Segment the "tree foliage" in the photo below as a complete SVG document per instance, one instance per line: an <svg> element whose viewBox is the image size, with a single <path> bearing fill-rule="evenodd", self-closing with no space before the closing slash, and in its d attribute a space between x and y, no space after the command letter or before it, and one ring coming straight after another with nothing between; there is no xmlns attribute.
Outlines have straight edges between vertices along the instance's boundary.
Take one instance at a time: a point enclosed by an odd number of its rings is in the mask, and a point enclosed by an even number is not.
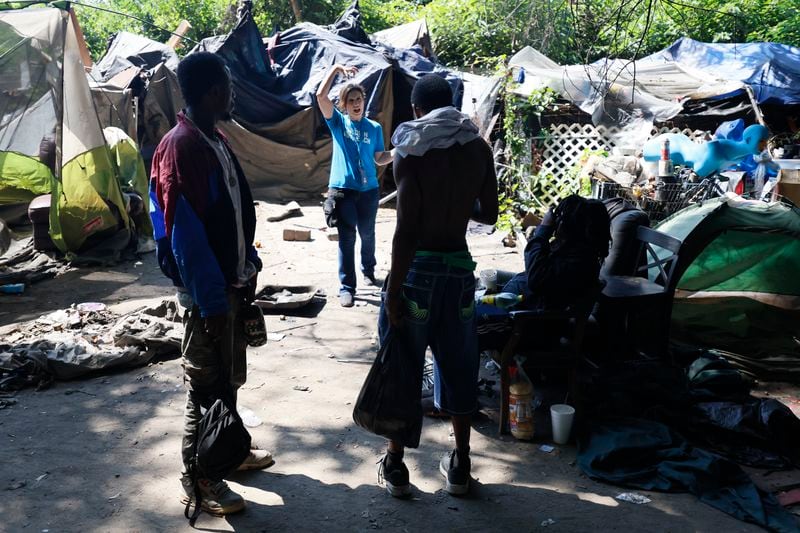
<svg viewBox="0 0 800 533"><path fill-rule="evenodd" d="M431 0L426 3L415 0L360 0L365 29L372 32L420 18L427 19L438 55L448 65L469 66L512 54L525 45L530 45L562 64L589 62L605 56L635 58L662 49L681 36L712 42L771 41L800 46L800 0L619 0ZM163 42L183 18L189 20L193 27L187 37L196 40L228 31L235 21L236 0L87 0L96 5L131 15L136 19L83 7L76 8L90 48L96 59L104 52L108 38L115 32L125 30L142 34ZM298 23L289 0L254 0L254 18L265 36ZM320 24L331 24L348 4L349 0L296 0L303 20Z"/></svg>

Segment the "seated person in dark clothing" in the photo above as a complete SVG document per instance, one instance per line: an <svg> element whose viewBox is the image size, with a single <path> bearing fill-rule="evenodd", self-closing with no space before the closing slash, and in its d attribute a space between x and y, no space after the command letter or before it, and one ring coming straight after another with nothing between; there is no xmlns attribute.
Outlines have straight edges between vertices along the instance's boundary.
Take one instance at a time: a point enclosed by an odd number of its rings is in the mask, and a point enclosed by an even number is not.
<svg viewBox="0 0 800 533"><path fill-rule="evenodd" d="M512 309L541 309L554 310L565 309L592 291L598 282L600 268L609 251L610 235L610 225L608 213L602 202L573 195L563 199L556 208L547 212L525 248L525 271L518 274L503 287L503 291L523 295L523 301ZM506 310L483 304L477 308L480 349L501 349L510 331Z"/></svg>

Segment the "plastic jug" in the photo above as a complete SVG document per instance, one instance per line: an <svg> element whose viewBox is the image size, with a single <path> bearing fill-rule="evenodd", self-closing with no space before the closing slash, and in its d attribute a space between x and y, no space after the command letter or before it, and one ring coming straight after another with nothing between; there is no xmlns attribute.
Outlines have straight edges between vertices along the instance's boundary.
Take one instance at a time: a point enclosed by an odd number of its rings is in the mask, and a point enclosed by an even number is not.
<svg viewBox="0 0 800 533"><path fill-rule="evenodd" d="M516 366L510 368L511 380L509 387L509 422L511 434L516 438L522 440L531 440L534 435L534 424L532 402L533 404L533 387L532 383L522 368L522 363L519 358L515 358Z"/></svg>

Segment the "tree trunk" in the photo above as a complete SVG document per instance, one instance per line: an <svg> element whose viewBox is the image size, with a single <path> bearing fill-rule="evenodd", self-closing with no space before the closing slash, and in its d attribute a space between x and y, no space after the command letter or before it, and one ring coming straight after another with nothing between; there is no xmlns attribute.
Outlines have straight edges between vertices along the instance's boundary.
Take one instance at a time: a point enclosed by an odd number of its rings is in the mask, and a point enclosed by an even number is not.
<svg viewBox="0 0 800 533"><path fill-rule="evenodd" d="M302 12L301 12L299 0L289 0L292 10L294 14L295 22L299 24L302 20Z"/></svg>

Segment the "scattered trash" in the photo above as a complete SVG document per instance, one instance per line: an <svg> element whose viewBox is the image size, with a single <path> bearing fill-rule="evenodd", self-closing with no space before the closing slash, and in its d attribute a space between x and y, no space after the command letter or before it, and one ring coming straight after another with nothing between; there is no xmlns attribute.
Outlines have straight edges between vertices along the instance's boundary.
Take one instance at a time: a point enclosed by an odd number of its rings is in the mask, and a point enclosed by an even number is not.
<svg viewBox="0 0 800 533"><path fill-rule="evenodd" d="M26 486L26 482L24 481L18 481L9 485L6 489L7 490L11 491L16 490L22 488Z"/></svg>
<svg viewBox="0 0 800 533"><path fill-rule="evenodd" d="M15 405L17 402L17 400L11 399L0 398L0 409L2 409Z"/></svg>
<svg viewBox="0 0 800 533"><path fill-rule="evenodd" d="M20 323L5 331L3 337L3 357L0 363L0 390L9 391L34 386L41 390L57 379L68 380L77 378L98 370L144 365L157 356L180 353L183 328L176 313L177 304L171 299L156 307L140 309L122 316L109 310L101 302L87 302L68 308L55 311L28 322Z"/></svg>
<svg viewBox="0 0 800 533"><path fill-rule="evenodd" d="M546 453L550 453L554 451L554 446L544 444L539 447L539 450Z"/></svg>
<svg viewBox="0 0 800 533"><path fill-rule="evenodd" d="M240 405L237 408L238 413L244 425L251 428L260 426L263 422L252 410L244 406Z"/></svg>
<svg viewBox="0 0 800 533"><path fill-rule="evenodd" d="M267 285L256 295L254 303L263 309L292 309L302 307L311 303L318 291L317 287L311 286L291 286Z"/></svg>
<svg viewBox="0 0 800 533"><path fill-rule="evenodd" d="M362 512L361 515L362 518L370 518L370 514L368 510L366 510Z"/></svg>
<svg viewBox="0 0 800 533"><path fill-rule="evenodd" d="M302 210L300 205L295 201L290 201L284 208L282 212L277 215L266 218L268 222L278 222L290 218L303 216Z"/></svg>
<svg viewBox="0 0 800 533"><path fill-rule="evenodd" d="M293 390L299 391L306 392L310 391L310 387L306 386L297 385L293 387Z"/></svg>
<svg viewBox="0 0 800 533"><path fill-rule="evenodd" d="M45 473L37 477L35 481L38 483L42 481L43 479L49 475L49 472L45 472Z"/></svg>
<svg viewBox="0 0 800 533"><path fill-rule="evenodd" d="M25 283L15 283L11 284L0 285L0 293L9 294L22 294L25 289Z"/></svg>
<svg viewBox="0 0 800 533"><path fill-rule="evenodd" d="M113 495L108 498L109 501L114 500L120 497L121 496L121 492L119 492Z"/></svg>
<svg viewBox="0 0 800 533"><path fill-rule="evenodd" d="M541 527L547 527L556 523L556 521L551 518L549 518L541 522Z"/></svg>
<svg viewBox="0 0 800 533"><path fill-rule="evenodd" d="M70 395L74 394L79 393L91 396L98 396L95 394L91 393L81 390L76 389L72 389L64 392L65 395Z"/></svg>
<svg viewBox="0 0 800 533"><path fill-rule="evenodd" d="M457 511L459 510L458 507L454 506L448 506L447 508L448 510Z"/></svg>
<svg viewBox="0 0 800 533"><path fill-rule="evenodd" d="M516 247L517 241L516 237L513 231L511 231L502 239L502 243L505 247L512 248Z"/></svg>
<svg viewBox="0 0 800 533"><path fill-rule="evenodd" d="M643 495L636 493L620 493L614 498L620 501L623 501L636 504L646 504L651 502L651 499Z"/></svg>
<svg viewBox="0 0 800 533"><path fill-rule="evenodd" d="M274 332L273 333L283 332L292 330L300 328L312 326L317 324L317 322L309 322L309 323L293 326L286 328L281 329Z"/></svg>
<svg viewBox="0 0 800 533"><path fill-rule="evenodd" d="M278 342L284 339L285 338L285 334L280 333L268 332L267 335L268 341L273 342Z"/></svg>
<svg viewBox="0 0 800 533"><path fill-rule="evenodd" d="M106 310L107 306L105 304L98 302L85 302L83 303L79 303L76 307L78 311L87 313L90 312L97 312Z"/></svg>

